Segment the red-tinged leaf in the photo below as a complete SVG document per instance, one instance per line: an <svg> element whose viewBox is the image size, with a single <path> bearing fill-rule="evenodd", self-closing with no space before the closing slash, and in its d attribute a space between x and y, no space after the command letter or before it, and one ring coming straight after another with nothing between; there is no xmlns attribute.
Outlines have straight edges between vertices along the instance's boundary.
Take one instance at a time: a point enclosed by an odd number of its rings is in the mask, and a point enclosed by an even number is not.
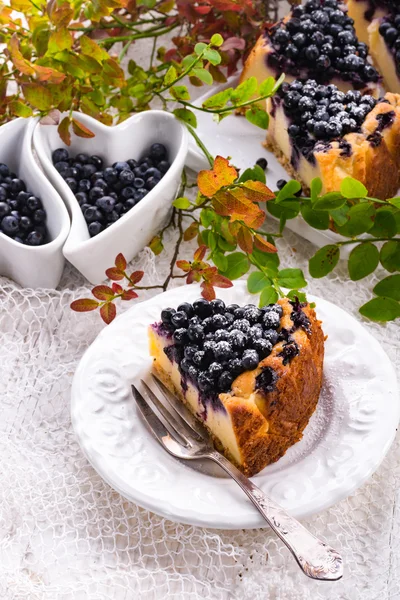
<svg viewBox="0 0 400 600"><path fill-rule="evenodd" d="M22 73L26 75L32 76L35 74L35 70L34 65L24 58L20 50L18 38L17 33L14 33L11 38L9 42L8 47L10 53L10 57L16 69Z"/></svg>
<svg viewBox="0 0 400 600"><path fill-rule="evenodd" d="M190 271L186 279L186 283L189 284L193 283L194 282L200 282L201 280L201 275L196 271Z"/></svg>
<svg viewBox="0 0 400 600"><path fill-rule="evenodd" d="M50 19L55 26L62 27L68 25L73 15L73 8L68 2L64 2L60 5L56 2L49 2L47 8L49 15Z"/></svg>
<svg viewBox="0 0 400 600"><path fill-rule="evenodd" d="M254 244L257 249L263 252L268 253L275 253L277 252L277 248L272 244L267 241L262 237L260 235L256 234L254 237Z"/></svg>
<svg viewBox="0 0 400 600"><path fill-rule="evenodd" d="M132 289L128 290L125 290L122 295L121 298L123 300L132 300L138 297L138 294Z"/></svg>
<svg viewBox="0 0 400 600"><path fill-rule="evenodd" d="M202 290L202 297L209 301L214 300L216 297L215 291L213 285L207 282L202 282L201 286Z"/></svg>
<svg viewBox="0 0 400 600"><path fill-rule="evenodd" d="M113 289L108 286L104 285L98 285L100 286L96 286L92 289L92 293L97 300L107 301L113 299L114 295Z"/></svg>
<svg viewBox="0 0 400 600"><path fill-rule="evenodd" d="M202 261L204 259L207 249L208 248L204 245L202 245L195 251L194 256L194 260L198 261Z"/></svg>
<svg viewBox="0 0 400 600"><path fill-rule="evenodd" d="M191 268L191 263L185 260L179 260L175 263L177 267L185 272L190 272Z"/></svg>
<svg viewBox="0 0 400 600"><path fill-rule="evenodd" d="M229 288L233 286L233 284L231 280L224 276L219 274L217 274L212 280L212 284L217 287L224 288Z"/></svg>
<svg viewBox="0 0 400 600"><path fill-rule="evenodd" d="M39 65L35 65L35 69L38 81L46 81L50 83L59 84L65 79L66 75L54 69L47 67L43 67Z"/></svg>
<svg viewBox="0 0 400 600"><path fill-rule="evenodd" d="M195 238L198 234L199 224L196 222L192 222L190 226L185 230L183 239L185 240L183 241L190 241Z"/></svg>
<svg viewBox="0 0 400 600"><path fill-rule="evenodd" d="M225 191L219 191L213 200L213 206L216 213L222 216L229 216L232 221L240 220L245 222L248 227L259 228L263 223L265 219L265 213L255 203L246 198L242 188L238 188L229 192Z"/></svg>
<svg viewBox="0 0 400 600"><path fill-rule="evenodd" d="M70 118L67 116L62 119L62 120L58 126L57 130L62 141L68 146L70 145L71 141L71 136L69 126L70 128Z"/></svg>
<svg viewBox="0 0 400 600"><path fill-rule="evenodd" d="M114 267L107 269L105 273L108 278L114 281L118 281L124 279L124 273L119 270L118 268Z"/></svg>
<svg viewBox="0 0 400 600"><path fill-rule="evenodd" d="M247 229L244 227L242 225L240 229L239 229L237 237L238 243L241 249L246 253L251 254L253 250L253 238L251 232Z"/></svg>
<svg viewBox="0 0 400 600"><path fill-rule="evenodd" d="M206 268L202 269L201 273L205 281L211 282L213 279L218 273L218 269L215 267L207 266Z"/></svg>
<svg viewBox="0 0 400 600"><path fill-rule="evenodd" d="M115 305L111 302L107 302L107 303L103 305L100 309L100 313L101 317L106 324L110 324L114 319L116 315L116 309Z"/></svg>
<svg viewBox="0 0 400 600"><path fill-rule="evenodd" d="M243 191L246 196L246 198L254 202L265 202L274 198L275 194L263 183L259 181L251 181L249 180L243 184Z"/></svg>
<svg viewBox="0 0 400 600"><path fill-rule="evenodd" d="M235 168L230 165L228 160L220 156L217 156L214 161L213 170L203 170L199 172L197 181L200 192L205 196L211 198L219 190L224 186L232 184L237 178L238 174Z"/></svg>
<svg viewBox="0 0 400 600"><path fill-rule="evenodd" d="M94 310L99 306L99 302L93 299L87 298L83 298L85 299L79 299L72 302L70 306L71 309L77 312L86 312Z"/></svg>
<svg viewBox="0 0 400 600"><path fill-rule="evenodd" d="M144 271L134 271L130 276L131 282L129 283L134 284L135 284L139 283L142 279L144 275Z"/></svg>
<svg viewBox="0 0 400 600"><path fill-rule="evenodd" d="M38 83L27 83L23 85L23 91L26 102L27 101L33 106L38 109L42 111L48 111L54 104L54 103L58 104L50 89Z"/></svg>
<svg viewBox="0 0 400 600"><path fill-rule="evenodd" d="M122 286L114 282L113 282L111 287L114 294L120 294L124 291L123 290Z"/></svg>
<svg viewBox="0 0 400 600"><path fill-rule="evenodd" d="M127 266L127 262L123 254L121 253L119 253L116 258L115 260L115 264L116 268L123 272L124 271L125 271Z"/></svg>
<svg viewBox="0 0 400 600"><path fill-rule="evenodd" d="M195 12L198 14L203 15L209 14L213 7L205 5L201 5L199 6L195 6L193 7Z"/></svg>
<svg viewBox="0 0 400 600"><path fill-rule="evenodd" d="M72 127L75 134L80 137L85 138L91 138L95 137L95 134L90 130L82 123L76 119L74 117L72 120Z"/></svg>

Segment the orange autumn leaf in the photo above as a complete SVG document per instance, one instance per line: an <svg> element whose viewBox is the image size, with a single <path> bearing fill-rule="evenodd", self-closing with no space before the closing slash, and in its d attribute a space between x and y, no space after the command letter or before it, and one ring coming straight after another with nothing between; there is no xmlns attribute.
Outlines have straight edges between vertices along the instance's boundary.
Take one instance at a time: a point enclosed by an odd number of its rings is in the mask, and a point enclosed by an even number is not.
<svg viewBox="0 0 400 600"><path fill-rule="evenodd" d="M242 191L248 199L254 202L265 202L274 198L275 194L263 183L259 181L247 181L243 184Z"/></svg>
<svg viewBox="0 0 400 600"><path fill-rule="evenodd" d="M71 141L71 135L69 127L70 125L70 118L67 116L62 119L62 120L58 126L57 130L60 137L64 143L68 146L70 145Z"/></svg>
<svg viewBox="0 0 400 600"><path fill-rule="evenodd" d="M213 201L213 206L216 213L222 216L229 216L231 221L235 221L239 220L244 222L248 227L259 228L263 223L265 219L265 213L253 202L247 199L241 188L239 188L228 192L226 191L219 191L216 195Z"/></svg>
<svg viewBox="0 0 400 600"><path fill-rule="evenodd" d="M249 230L242 226L241 226L238 232L237 236L237 240L240 247L245 253L251 254L253 250L253 239L252 235Z"/></svg>
<svg viewBox="0 0 400 600"><path fill-rule="evenodd" d="M72 120L72 127L75 134L80 137L85 138L92 138L96 135L82 123L76 119L74 117Z"/></svg>
<svg viewBox="0 0 400 600"><path fill-rule="evenodd" d="M121 253L119 253L116 258L115 261L115 267L121 271L125 271L125 270L127 266L127 262L123 254Z"/></svg>
<svg viewBox="0 0 400 600"><path fill-rule="evenodd" d="M256 234L254 237L254 244L257 249L263 252L270 253L276 253L277 249L274 245L270 243L260 236L260 235Z"/></svg>
<svg viewBox="0 0 400 600"><path fill-rule="evenodd" d="M198 235L199 225L197 222L192 222L190 226L185 230L184 235L183 237L184 241L190 241L196 237Z"/></svg>
<svg viewBox="0 0 400 600"><path fill-rule="evenodd" d="M214 300L216 297L215 291L213 285L207 282L202 282L201 286L202 290L202 297L209 301Z"/></svg>
<svg viewBox="0 0 400 600"><path fill-rule="evenodd" d="M214 159L214 164L212 170L203 170L199 172L197 181L200 192L205 196L210 198L224 186L232 184L237 178L238 174L235 168L230 165L228 159L218 156Z"/></svg>
<svg viewBox="0 0 400 600"><path fill-rule="evenodd" d="M94 310L99 306L99 302L95 301L97 300L86 298L82 298L84 299L79 299L72 302L70 306L71 309L77 312L86 312Z"/></svg>
<svg viewBox="0 0 400 600"><path fill-rule="evenodd" d="M180 269L187 273L190 272L191 268L191 263L185 260L179 260L176 262L176 266Z"/></svg>
<svg viewBox="0 0 400 600"><path fill-rule="evenodd" d="M204 245L202 245L195 251L194 256L194 260L198 261L202 261L204 259L207 249L208 248Z"/></svg>
<svg viewBox="0 0 400 600"><path fill-rule="evenodd" d="M111 302L107 302L107 303L103 305L100 309L100 313L101 317L106 324L110 324L114 319L116 315L116 309L115 305Z"/></svg>

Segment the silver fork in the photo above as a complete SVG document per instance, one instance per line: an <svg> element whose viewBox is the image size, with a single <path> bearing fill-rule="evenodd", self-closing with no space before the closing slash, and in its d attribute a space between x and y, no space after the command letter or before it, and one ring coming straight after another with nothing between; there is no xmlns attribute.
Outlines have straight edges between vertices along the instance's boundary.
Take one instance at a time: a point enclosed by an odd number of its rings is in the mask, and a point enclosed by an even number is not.
<svg viewBox="0 0 400 600"><path fill-rule="evenodd" d="M334 581L343 577L343 561L339 553L331 547L311 534L304 526L268 497L221 454L215 450L205 429L182 403L157 379L152 376L163 397L163 402L159 399L145 382L141 380L145 396L132 384L132 391L140 412L154 436L171 456L186 460L210 459L224 469L239 485L266 521L291 552L303 572L312 579ZM169 409L165 407L164 401L168 404Z"/></svg>

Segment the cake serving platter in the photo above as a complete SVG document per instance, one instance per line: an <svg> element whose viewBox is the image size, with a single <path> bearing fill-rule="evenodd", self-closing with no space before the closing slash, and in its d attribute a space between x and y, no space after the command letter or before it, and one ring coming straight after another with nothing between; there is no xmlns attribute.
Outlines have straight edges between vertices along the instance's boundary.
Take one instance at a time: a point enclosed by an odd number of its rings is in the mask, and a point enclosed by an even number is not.
<svg viewBox="0 0 400 600"><path fill-rule="evenodd" d="M133 306L102 331L84 355L74 376L71 402L72 422L81 447L87 458L106 482L128 499L145 508L174 521L213 528L230 529L265 527L265 523L233 481L210 469L209 463L188 466L169 456L153 437L138 415L130 386L150 373L151 361L148 350L147 326L158 320L163 307L179 305L183 300L192 302L200 296L200 285L194 284L184 288L176 288ZM309 516L329 507L351 494L371 476L382 461L394 438L400 415L399 396L394 368L381 346L356 319L337 306L323 299L309 296L314 303L326 336L323 388L317 409L305 430L303 439L289 449L285 456L252 478L262 490L297 518ZM256 297L248 293L244 281L238 281L231 289L219 290L219 297L227 303L247 304L256 301Z"/></svg>

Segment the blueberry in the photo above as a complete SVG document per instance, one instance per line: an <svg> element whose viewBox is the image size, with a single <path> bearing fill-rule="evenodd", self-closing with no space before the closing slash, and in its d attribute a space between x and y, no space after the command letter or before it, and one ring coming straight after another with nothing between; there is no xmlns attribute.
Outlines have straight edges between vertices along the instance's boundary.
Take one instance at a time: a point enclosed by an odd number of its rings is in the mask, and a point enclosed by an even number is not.
<svg viewBox="0 0 400 600"><path fill-rule="evenodd" d="M213 380L210 377L206 372L202 372L198 374L197 381L198 386L201 391L206 392L210 392L213 390L214 384Z"/></svg>
<svg viewBox="0 0 400 600"><path fill-rule="evenodd" d="M384 35L385 41L390 45L392 45L396 39L398 35L398 34L397 30L394 27L390 27L385 31Z"/></svg>
<svg viewBox="0 0 400 600"><path fill-rule="evenodd" d="M276 330L272 329L268 329L264 331L264 338L272 344L273 347L277 342L279 337L279 336L278 332Z"/></svg>
<svg viewBox="0 0 400 600"><path fill-rule="evenodd" d="M33 220L35 224L39 224L44 222L46 219L46 213L44 209L37 209L33 214Z"/></svg>
<svg viewBox="0 0 400 600"><path fill-rule="evenodd" d="M93 174L97 171L97 169L95 165L91 163L89 163L83 165L81 174L83 179L90 179Z"/></svg>
<svg viewBox="0 0 400 600"><path fill-rule="evenodd" d="M203 345L203 350L206 351L209 357L215 357L215 352L217 344L215 341L211 340L206 340Z"/></svg>
<svg viewBox="0 0 400 600"><path fill-rule="evenodd" d="M223 329L217 329L214 334L214 339L216 342L223 341L227 341L229 336L229 332L227 330Z"/></svg>
<svg viewBox="0 0 400 600"><path fill-rule="evenodd" d="M151 190L159 183L160 179L155 177L151 177L146 180L145 185L147 189L148 190L150 191Z"/></svg>
<svg viewBox="0 0 400 600"><path fill-rule="evenodd" d="M247 332L249 330L250 326L250 324L248 320L244 318L242 319L238 319L235 321L234 322L234 328L239 330L243 332Z"/></svg>
<svg viewBox="0 0 400 600"><path fill-rule="evenodd" d="M137 167L138 162L133 159L129 159L126 161L130 169L132 170Z"/></svg>
<svg viewBox="0 0 400 600"><path fill-rule="evenodd" d="M118 162L114 162L112 166L114 170L118 172L118 173L123 171L124 170L130 170L130 167L128 163L124 161L120 161Z"/></svg>
<svg viewBox="0 0 400 600"><path fill-rule="evenodd" d="M109 184L112 184L116 182L118 178L118 173L115 169L111 167L107 167L103 172L103 177L105 181Z"/></svg>
<svg viewBox="0 0 400 600"><path fill-rule="evenodd" d="M290 35L288 31L282 27L276 31L276 32L273 37L273 41L278 44L282 45L288 43L290 39Z"/></svg>
<svg viewBox="0 0 400 600"><path fill-rule="evenodd" d="M75 161L76 161L83 165L84 164L89 160L89 155L85 153L80 153L75 156Z"/></svg>
<svg viewBox="0 0 400 600"><path fill-rule="evenodd" d="M252 349L249 349L244 351L243 355L242 360L243 365L246 370L251 370L255 369L258 365L259 361L259 356L256 350Z"/></svg>
<svg viewBox="0 0 400 600"><path fill-rule="evenodd" d="M177 311L184 312L188 317L188 318L192 317L194 313L192 305L189 303L185 302L183 303L182 303L178 306Z"/></svg>
<svg viewBox="0 0 400 600"><path fill-rule="evenodd" d="M78 193L85 193L85 196L91 189L91 182L87 179L81 179L78 183L77 190L78 188ZM77 198L77 193L76 196Z"/></svg>
<svg viewBox="0 0 400 600"><path fill-rule="evenodd" d="M88 224L88 230L91 237L93 237L99 234L104 228L102 224L98 221L94 221Z"/></svg>
<svg viewBox="0 0 400 600"><path fill-rule="evenodd" d="M167 308L162 310L161 315L161 319L162 323L168 327L172 326L171 325L171 319L172 315L176 312L174 308L168 308L170 307Z"/></svg>
<svg viewBox="0 0 400 600"><path fill-rule="evenodd" d="M262 337L263 335L263 329L261 325L257 324L258 325L254 325L249 329L248 334L248 336L250 340L255 340Z"/></svg>
<svg viewBox="0 0 400 600"><path fill-rule="evenodd" d="M132 184L135 185L134 183L135 177L134 173L129 169L126 169L119 172L119 180L122 184L124 186ZM139 186L134 186L137 187L143 187L143 185Z"/></svg>
<svg viewBox="0 0 400 600"><path fill-rule="evenodd" d="M137 200L134 199L134 198L130 198L124 202L124 212L127 212L137 204Z"/></svg>
<svg viewBox="0 0 400 600"><path fill-rule="evenodd" d="M249 324L254 324L258 322L261 318L262 317L262 313L260 309L259 309L255 306L249 305L251 306L245 307L245 308L243 316L245 320L246 319L251 323Z"/></svg>
<svg viewBox="0 0 400 600"><path fill-rule="evenodd" d="M33 224L30 218L26 216L21 216L20 222L19 223L19 227L22 231L26 232L32 229L33 225Z"/></svg>
<svg viewBox="0 0 400 600"><path fill-rule="evenodd" d="M185 311L177 311L172 315L171 320L171 324L176 328L180 328L184 327L187 328L188 324L188 317Z"/></svg>
<svg viewBox="0 0 400 600"><path fill-rule="evenodd" d="M217 313L211 317L211 322L212 328L216 330L219 329L224 328L227 326L227 322L224 315Z"/></svg>
<svg viewBox="0 0 400 600"><path fill-rule="evenodd" d="M52 154L52 160L54 164L59 162L62 161L68 161L69 157L69 155L68 151L64 148L59 148L55 150L54 150Z"/></svg>
<svg viewBox="0 0 400 600"><path fill-rule="evenodd" d="M139 165L139 166L135 168L133 172L136 177L143 178L148 169L147 165Z"/></svg>
<svg viewBox="0 0 400 600"><path fill-rule="evenodd" d="M1 201L0 204L0 219L1 219L10 213L10 209L9 205L5 202Z"/></svg>
<svg viewBox="0 0 400 600"><path fill-rule="evenodd" d="M221 364L216 362L212 362L209 366L207 372L210 377L211 378L215 380L216 379L221 375L224 369L222 365Z"/></svg>
<svg viewBox="0 0 400 600"><path fill-rule="evenodd" d="M191 324L188 329L188 336L191 342L197 343L197 344L201 343L204 339L205 335L204 329L200 324L196 325L195 324Z"/></svg>
<svg viewBox="0 0 400 600"><path fill-rule="evenodd" d="M243 332L238 329L232 329L229 333L229 342L231 343L234 350L241 350L245 348L247 343L247 335Z"/></svg>
<svg viewBox="0 0 400 600"><path fill-rule="evenodd" d="M192 360L194 355L199 349L199 347L194 345L188 345L190 346L186 346L184 350L184 355L187 360L190 361Z"/></svg>
<svg viewBox="0 0 400 600"><path fill-rule="evenodd" d="M182 359L179 365L180 369L185 373L188 373L190 366L191 366L189 361L185 358L183 359Z"/></svg>
<svg viewBox="0 0 400 600"><path fill-rule="evenodd" d="M121 215L124 210L124 204L121 203L121 202L117 202L114 207L114 211L117 212L118 215Z"/></svg>
<svg viewBox="0 0 400 600"><path fill-rule="evenodd" d="M318 48L315 44L310 44L305 50L305 56L307 60L314 62L319 58L320 54L320 52Z"/></svg>
<svg viewBox="0 0 400 600"><path fill-rule="evenodd" d="M76 192L78 188L77 180L71 177L67 177L65 180L65 181L70 188L72 192Z"/></svg>
<svg viewBox="0 0 400 600"><path fill-rule="evenodd" d="M270 355L273 346L271 342L268 340L264 338L259 338L254 341L253 345L254 349L258 352L260 359L263 359Z"/></svg>
<svg viewBox="0 0 400 600"><path fill-rule="evenodd" d="M193 358L192 360L194 365L198 367L203 368L207 367L208 363L207 357L205 352L201 350L194 353Z"/></svg>
<svg viewBox="0 0 400 600"><path fill-rule="evenodd" d="M260 166L264 171L267 169L268 163L267 159L263 157L261 157L256 161L256 165Z"/></svg>
<svg viewBox="0 0 400 600"><path fill-rule="evenodd" d="M82 191L78 192L77 192L75 196L80 206L85 203L88 203L88 197L86 193Z"/></svg>
<svg viewBox="0 0 400 600"><path fill-rule="evenodd" d="M232 374L228 371L224 371L220 376L218 379L218 388L221 392L225 392L229 391L233 382L234 378Z"/></svg>
<svg viewBox="0 0 400 600"><path fill-rule="evenodd" d="M279 356L283 357L283 365L287 365L291 360L299 354L299 348L296 342L294 341L288 341L284 346Z"/></svg>
<svg viewBox="0 0 400 600"><path fill-rule="evenodd" d="M117 211L113 210L110 212L106 213L106 219L108 223L112 223L116 222L119 218L119 215Z"/></svg>
<svg viewBox="0 0 400 600"><path fill-rule="evenodd" d="M235 304L231 304L227 306L226 307L226 311L229 313L234 315L235 311L240 308L239 305ZM242 318L240 317L239 317L237 318Z"/></svg>
<svg viewBox="0 0 400 600"><path fill-rule="evenodd" d="M240 374L245 370L241 359L237 358L232 359L234 360L229 361L229 369L234 376L236 376Z"/></svg>
<svg viewBox="0 0 400 600"><path fill-rule="evenodd" d="M278 180L276 185L278 190L284 189L282 188L286 185L287 181L282 179Z"/></svg>
<svg viewBox="0 0 400 600"><path fill-rule="evenodd" d="M21 191L26 191L26 187L25 182L21 179L17 178L13 178L10 185L11 185L11 190L12 194L16 195Z"/></svg>
<svg viewBox="0 0 400 600"><path fill-rule="evenodd" d="M3 232L8 235L11 235L17 233L19 229L19 221L17 217L13 215L6 215L8 216L3 217L0 227Z"/></svg>
<svg viewBox="0 0 400 600"><path fill-rule="evenodd" d="M228 341L221 341L216 344L214 352L217 360L228 360L233 357L232 356L233 351L232 346Z"/></svg>
<svg viewBox="0 0 400 600"><path fill-rule="evenodd" d="M95 201L97 204L97 200L103 197L104 197L104 191L102 188L98 187L93 187L89 192L88 196L89 196L90 201L94 203ZM114 200L113 205L116 204Z"/></svg>
<svg viewBox="0 0 400 600"><path fill-rule="evenodd" d="M133 179L133 186L136 188L143 188L145 184L144 179L138 177Z"/></svg>
<svg viewBox="0 0 400 600"><path fill-rule="evenodd" d="M28 245L34 246L38 246L42 244L44 241L44 234L40 231L36 229L36 230L31 231L27 236L25 242Z"/></svg>
<svg viewBox="0 0 400 600"><path fill-rule="evenodd" d="M276 329L279 327L280 323L280 317L277 311L271 311L269 312L264 314L263 320L265 328L269 328Z"/></svg>
<svg viewBox="0 0 400 600"><path fill-rule="evenodd" d="M62 176L66 173L69 168L69 166L68 162L64 161L59 161L54 164L54 165L56 169Z"/></svg>
<svg viewBox="0 0 400 600"><path fill-rule="evenodd" d="M165 174L168 170L170 167L169 161L163 160L158 163L158 168L161 173Z"/></svg>
<svg viewBox="0 0 400 600"><path fill-rule="evenodd" d="M183 345L187 343L188 339L188 330L184 328L179 328L181 329L176 329L173 334L173 339L175 343L179 345Z"/></svg>
<svg viewBox="0 0 400 600"><path fill-rule="evenodd" d="M18 204L17 200L8 200L8 205L12 212L18 210Z"/></svg>
<svg viewBox="0 0 400 600"><path fill-rule="evenodd" d="M206 299L200 298L193 303L193 307L195 315L198 315L201 319L205 318L209 316L213 313L213 309L212 306Z"/></svg>
<svg viewBox="0 0 400 600"><path fill-rule="evenodd" d="M27 200L26 202L26 206L29 211L33 212L38 209L42 208L42 204L40 200L40 199L35 196L31 195Z"/></svg>
<svg viewBox="0 0 400 600"><path fill-rule="evenodd" d="M84 212L84 217L87 223L90 223L96 221L100 221L100 223L103 219L103 217L100 211L94 206L89 206Z"/></svg>
<svg viewBox="0 0 400 600"><path fill-rule="evenodd" d="M167 154L167 152L166 148L163 144L159 143L153 143L151 147L149 153L150 157L158 160L162 160L166 158Z"/></svg>
<svg viewBox="0 0 400 600"><path fill-rule="evenodd" d="M83 203L81 204L80 205L81 211L83 215L84 215L84 214L86 210L87 209L91 207L91 205L87 203Z"/></svg>
<svg viewBox="0 0 400 600"><path fill-rule="evenodd" d="M379 75L377 71L372 65L367 64L364 68L364 77L366 81L371 81L375 82L379 79Z"/></svg>
<svg viewBox="0 0 400 600"><path fill-rule="evenodd" d="M100 178L98 179L96 179L94 183L95 187L100 188L104 191L102 192L106 192L108 188L108 184L106 183L104 179Z"/></svg>
<svg viewBox="0 0 400 600"><path fill-rule="evenodd" d="M126 199L134 197L136 190L134 187L128 186L124 188L121 190L120 195L121 200L126 200Z"/></svg>
<svg viewBox="0 0 400 600"><path fill-rule="evenodd" d="M115 199L110 196L106 196L102 195L96 199L96 206L104 212L106 213L110 213L114 210L115 204L116 204Z"/></svg>
<svg viewBox="0 0 400 600"><path fill-rule="evenodd" d="M285 52L285 56L286 54L287 58L294 60L296 59L299 53L299 51L297 47L293 44L289 43L286 47Z"/></svg>
<svg viewBox="0 0 400 600"><path fill-rule="evenodd" d="M91 155L93 156L89 156L88 161L87 159L88 164L94 165L96 167L96 171L100 171L102 169L103 165L103 160L100 156L96 155Z"/></svg>

